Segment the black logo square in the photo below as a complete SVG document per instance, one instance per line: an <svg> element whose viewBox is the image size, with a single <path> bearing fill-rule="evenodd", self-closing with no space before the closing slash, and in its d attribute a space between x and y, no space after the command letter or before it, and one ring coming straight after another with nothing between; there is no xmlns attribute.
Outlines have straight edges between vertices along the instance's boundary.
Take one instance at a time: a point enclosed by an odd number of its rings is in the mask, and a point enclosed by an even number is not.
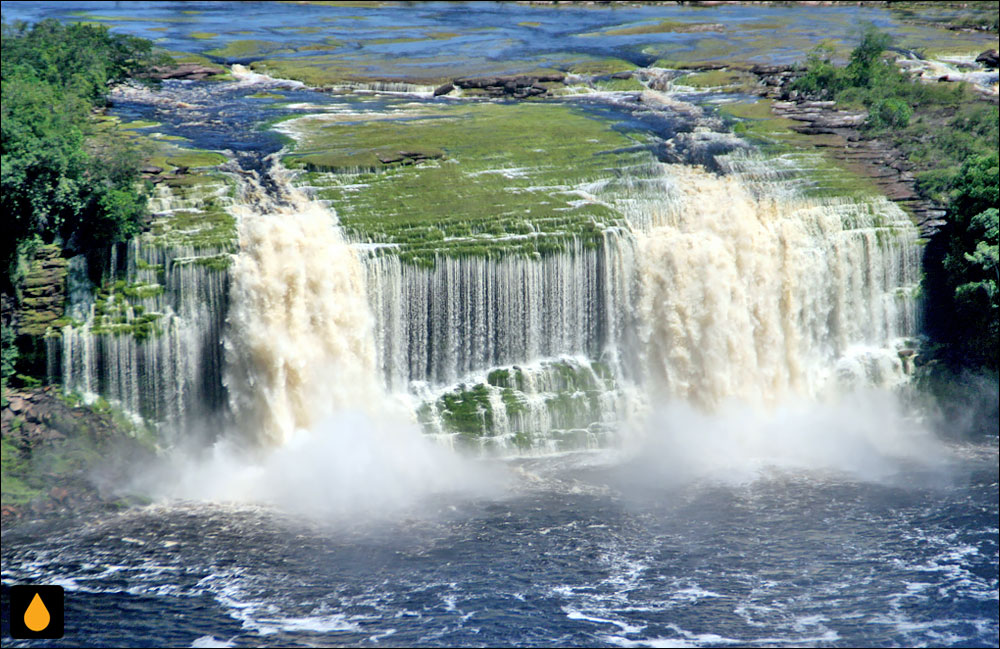
<svg viewBox="0 0 1000 649"><path fill-rule="evenodd" d="M10 632L12 637L18 639L57 639L64 636L64 600L65 596L63 587L57 586L19 585L10 587Z"/></svg>

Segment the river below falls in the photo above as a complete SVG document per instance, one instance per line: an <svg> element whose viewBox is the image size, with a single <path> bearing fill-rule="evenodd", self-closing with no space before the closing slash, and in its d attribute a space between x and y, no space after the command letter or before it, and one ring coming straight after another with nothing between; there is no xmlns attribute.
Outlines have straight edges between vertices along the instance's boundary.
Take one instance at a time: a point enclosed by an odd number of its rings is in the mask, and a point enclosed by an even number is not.
<svg viewBox="0 0 1000 649"><path fill-rule="evenodd" d="M876 481L840 469L760 470L748 478L652 474L636 456L609 450L482 464L483 469L504 477L491 493L430 495L390 516L358 509L351 515L301 516L259 506L171 501L120 513L19 527L3 534L3 634L7 636L9 583L40 582L66 587L66 635L53 646L564 646L783 646L980 646L997 644L997 571L998 470L996 437L986 442L949 444L947 464L900 463Z"/></svg>

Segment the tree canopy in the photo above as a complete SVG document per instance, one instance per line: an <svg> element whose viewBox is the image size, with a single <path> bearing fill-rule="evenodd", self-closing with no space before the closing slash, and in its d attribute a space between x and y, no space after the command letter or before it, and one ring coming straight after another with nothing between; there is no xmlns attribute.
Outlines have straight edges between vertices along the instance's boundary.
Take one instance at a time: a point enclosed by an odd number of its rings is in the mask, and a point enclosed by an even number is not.
<svg viewBox="0 0 1000 649"><path fill-rule="evenodd" d="M3 292L13 291L18 278L18 259L34 244L59 242L72 253L88 252L128 238L138 231L146 205L138 182L139 157L126 145L98 132L91 117L94 109L107 105L107 93L113 85L141 75L159 60L148 40L109 32L108 27L85 24L65 25L51 18L34 24L19 23L2 25L2 99L0 201L7 225L2 247Z"/></svg>

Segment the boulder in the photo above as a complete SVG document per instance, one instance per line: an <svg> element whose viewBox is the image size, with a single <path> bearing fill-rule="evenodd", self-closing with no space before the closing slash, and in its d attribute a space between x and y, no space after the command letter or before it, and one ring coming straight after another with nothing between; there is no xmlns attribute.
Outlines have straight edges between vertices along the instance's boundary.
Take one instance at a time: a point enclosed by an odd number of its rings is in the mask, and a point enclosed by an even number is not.
<svg viewBox="0 0 1000 649"><path fill-rule="evenodd" d="M182 63L172 66L157 66L151 69L150 77L154 79L164 80L169 79L186 79L199 80L225 72L222 68L195 63Z"/></svg>
<svg viewBox="0 0 1000 649"><path fill-rule="evenodd" d="M566 77L559 73L534 76L519 75L515 76L497 76L461 78L454 80L454 85L463 89L478 89L483 90L495 97L511 96L518 99L547 93L548 89L540 83L561 81Z"/></svg>
<svg viewBox="0 0 1000 649"><path fill-rule="evenodd" d="M25 407L24 401L21 397L17 396L11 396L9 399L8 406L11 411L16 414L22 411Z"/></svg>
<svg viewBox="0 0 1000 649"><path fill-rule="evenodd" d="M998 68L998 51L994 49L995 50L988 50L981 53L975 60L978 64L979 62L988 68Z"/></svg>
<svg viewBox="0 0 1000 649"><path fill-rule="evenodd" d="M440 86L433 91L433 96L437 97L438 96L446 95L454 90L455 86L453 83L447 83Z"/></svg>

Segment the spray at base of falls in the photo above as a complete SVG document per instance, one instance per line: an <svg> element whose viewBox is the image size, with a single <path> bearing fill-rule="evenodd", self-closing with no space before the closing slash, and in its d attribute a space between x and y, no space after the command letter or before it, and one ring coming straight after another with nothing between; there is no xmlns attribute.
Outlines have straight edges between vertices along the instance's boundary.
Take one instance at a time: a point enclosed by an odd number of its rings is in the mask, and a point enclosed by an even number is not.
<svg viewBox="0 0 1000 649"><path fill-rule="evenodd" d="M271 158L266 178L255 171L243 171L239 203L233 208L239 222L240 248L231 269L231 300L225 344L226 362L225 378L235 429L198 458L182 454L153 483L171 485L169 495L201 499L271 503L293 511L334 516L383 515L402 510L410 515L423 497L445 492L480 493L500 480L487 471L462 462L448 450L423 435L401 403L385 392L377 369L372 322L361 263L355 250L342 237L334 214L319 203L310 200L291 185L287 171Z"/></svg>

